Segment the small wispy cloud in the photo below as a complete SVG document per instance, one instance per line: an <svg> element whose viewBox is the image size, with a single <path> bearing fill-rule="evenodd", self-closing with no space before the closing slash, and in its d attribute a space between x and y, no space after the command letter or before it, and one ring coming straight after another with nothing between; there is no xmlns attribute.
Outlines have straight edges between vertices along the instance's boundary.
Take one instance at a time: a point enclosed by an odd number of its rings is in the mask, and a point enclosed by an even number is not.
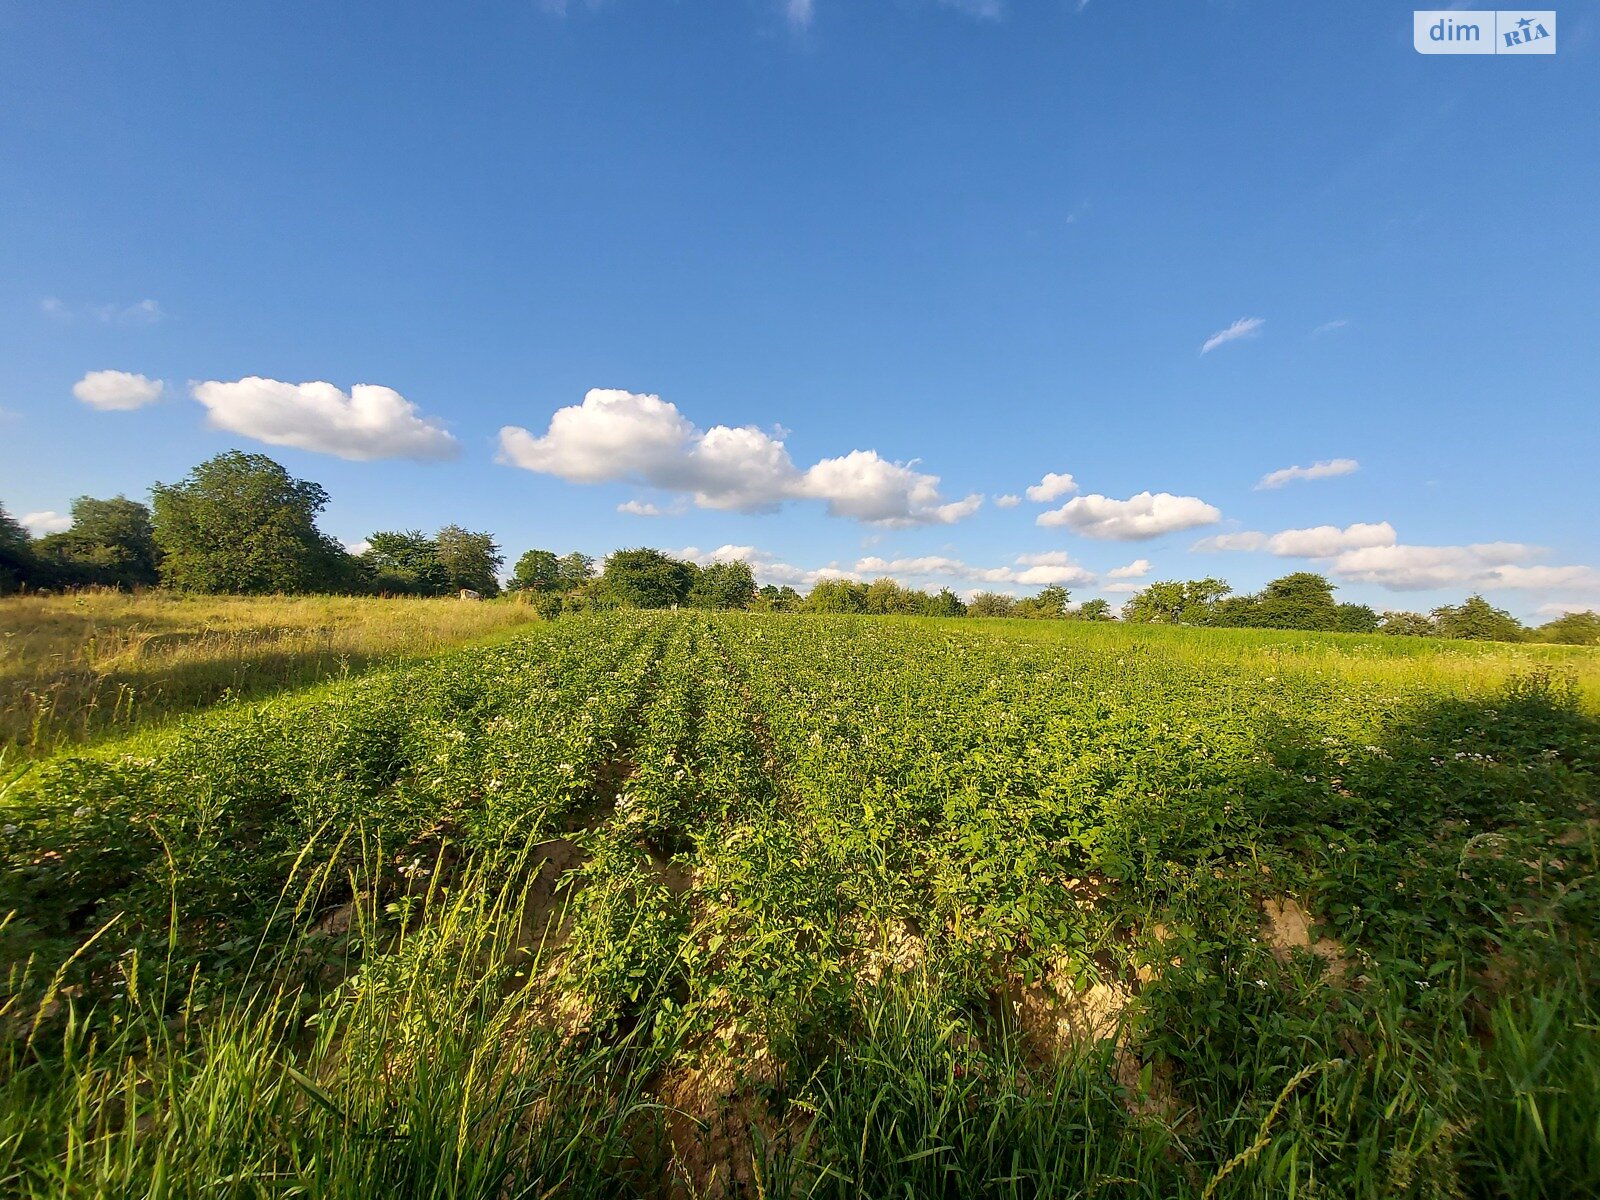
<svg viewBox="0 0 1600 1200"><path fill-rule="evenodd" d="M1253 490L1270 490L1279 488L1293 481L1307 481L1346 475L1359 470L1358 460L1346 458L1317 461L1307 468L1297 465L1273 471L1263 476L1255 486Z"/></svg>
<svg viewBox="0 0 1600 1200"><path fill-rule="evenodd" d="M40 302L41 311L50 318L64 322L83 320L95 321L108 326L135 327L154 325L164 319L167 314L158 301L148 298L130 303L91 304L71 305L55 297L47 297Z"/></svg>
<svg viewBox="0 0 1600 1200"><path fill-rule="evenodd" d="M1340 318L1323 323L1312 330L1312 337L1322 336L1336 331L1349 325L1349 320L1345 318Z"/></svg>
<svg viewBox="0 0 1600 1200"><path fill-rule="evenodd" d="M1228 343L1257 336L1265 323L1265 318L1247 317L1236 320L1228 327L1213 334L1205 340L1200 350L1201 355L1208 353L1214 349Z"/></svg>
<svg viewBox="0 0 1600 1200"><path fill-rule="evenodd" d="M986 20L1000 20L1005 14L1004 0L939 0L940 4L975 18Z"/></svg>
<svg viewBox="0 0 1600 1200"><path fill-rule="evenodd" d="M1021 496L1013 494L1004 494L996 497L994 503L997 508L1012 508L1018 506L1021 502Z"/></svg>
<svg viewBox="0 0 1600 1200"><path fill-rule="evenodd" d="M814 16L814 0L785 0L785 16L791 28L797 31L804 31L811 26Z"/></svg>
<svg viewBox="0 0 1600 1200"><path fill-rule="evenodd" d="M547 15L554 17L563 18L569 15L576 8L595 10L603 6L606 0L535 0L535 7Z"/></svg>
<svg viewBox="0 0 1600 1200"><path fill-rule="evenodd" d="M636 500L630 500L618 505L616 511L625 514L650 518L675 516L682 515L685 510L681 504L661 506L654 503Z"/></svg>

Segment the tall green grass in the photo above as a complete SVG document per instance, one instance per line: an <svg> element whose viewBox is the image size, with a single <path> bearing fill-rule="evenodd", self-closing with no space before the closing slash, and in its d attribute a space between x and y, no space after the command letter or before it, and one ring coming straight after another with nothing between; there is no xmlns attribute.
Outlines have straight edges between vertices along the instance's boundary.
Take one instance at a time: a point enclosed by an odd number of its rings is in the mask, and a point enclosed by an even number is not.
<svg viewBox="0 0 1600 1200"><path fill-rule="evenodd" d="M194 711L225 697L256 697L352 675L379 663L409 659L527 625L535 616L528 607L509 603L462 603L454 599L275 596L197 596L158 591L126 593L110 589L85 589L63 594L0 597L0 764L110 735L124 735Z"/></svg>
<svg viewBox="0 0 1600 1200"><path fill-rule="evenodd" d="M6 1019L31 1031L8 1046L0 1086L0 1187L16 1197L261 1195L485 1197L650 1192L662 1168L647 1150L661 1117L641 1088L659 1051L644 1039L577 1040L542 1019L541 956L518 937L534 878L526 855L492 853L462 873L402 902L385 903L372 878L346 881L358 891L335 931L310 918L335 859L307 868L279 903L289 922L274 922L260 946L251 985L218 1001L197 979L174 978L136 952L120 962L112 999L89 1011L70 996L49 996L43 1014L12 1011Z"/></svg>
<svg viewBox="0 0 1600 1200"><path fill-rule="evenodd" d="M131 956L117 1001L92 1015L65 998L32 1038L9 1047L0 1082L0 1188L17 1196L663 1197L693 1194L693 1181L672 1170L671 1111L654 1092L676 1050L655 994L635 1022L577 1034L548 1019L542 957L517 934L532 883L527 860L494 856L422 896L405 920L383 911L369 891L352 911L341 953L330 954L330 934L308 921L263 951L259 983L198 1018L189 991L146 987L146 964ZM1140 1107L1151 1070L1128 1072L1110 1040L1042 1061L1015 1028L926 972L891 974L856 997L850 1013L758 1097L743 1194L802 1197L1030 1197L1585 1196L1600 1186L1600 1018L1580 971L1555 966L1535 987L1494 1003L1484 1032L1469 1018L1470 991L1442 993L1430 1019L1380 993L1356 1012L1339 1006L1215 1045L1216 1059L1184 1063L1184 1103Z"/></svg>

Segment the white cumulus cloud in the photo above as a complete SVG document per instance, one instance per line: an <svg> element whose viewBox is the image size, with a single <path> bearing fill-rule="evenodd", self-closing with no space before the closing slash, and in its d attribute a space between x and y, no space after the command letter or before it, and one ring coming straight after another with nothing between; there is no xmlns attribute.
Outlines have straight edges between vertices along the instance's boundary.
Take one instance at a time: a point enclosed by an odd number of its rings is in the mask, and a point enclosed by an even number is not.
<svg viewBox="0 0 1600 1200"><path fill-rule="evenodd" d="M821 460L802 472L792 460L781 437L752 426L734 427L719 425L702 431L673 405L657 396L614 389L591 389L580 404L557 410L543 436L512 425L500 432L500 461L576 483L632 482L690 496L698 507L753 512L771 512L787 500L823 500L830 514L891 527L953 523L973 514L982 503L981 494L946 502L939 489L940 478L864 449Z"/></svg>
<svg viewBox="0 0 1600 1200"><path fill-rule="evenodd" d="M320 381L294 384L253 376L230 382L210 381L191 384L191 395L207 409L209 425L270 444L292 447L358 461L394 458L433 460L453 458L460 450L454 437L434 421L423 417L418 407L392 388L364 383L353 386L348 395L332 384Z"/></svg>
<svg viewBox="0 0 1600 1200"><path fill-rule="evenodd" d="M644 482L666 486L676 483L680 463L699 434L692 424L671 404L658 397L610 389L590 389L581 405L562 408L552 415L547 432L539 438L519 426L501 429L502 456L513 464L533 471L555 475L569 482L591 484L638 476Z"/></svg>
<svg viewBox="0 0 1600 1200"><path fill-rule="evenodd" d="M1094 583L1095 575L1062 551L1019 555L1011 565L983 567L946 555L927 555L890 558L864 555L847 568L834 563L818 568L797 567L753 546L728 544L709 551L693 546L671 551L672 555L704 565L718 561L742 561L748 563L759 582L807 588L822 579L839 578L864 581L888 576L910 586L930 588L954 584L968 592L1011 585L1035 588L1054 584L1073 585Z"/></svg>
<svg viewBox="0 0 1600 1200"><path fill-rule="evenodd" d="M1584 565L1537 565L1534 561L1544 553L1539 547L1504 542L1459 546L1381 545L1347 551L1334 559L1333 572L1345 581L1375 584L1395 591L1452 588L1488 591L1506 589L1554 589L1589 592L1600 591L1600 571Z"/></svg>
<svg viewBox="0 0 1600 1200"><path fill-rule="evenodd" d="M1243 531L1214 535L1197 541L1190 549L1196 552L1227 551L1255 551L1265 549L1269 536L1265 533L1253 531Z"/></svg>
<svg viewBox="0 0 1600 1200"><path fill-rule="evenodd" d="M1273 471L1263 476L1255 486L1255 490L1267 490L1279 488L1292 481L1301 480L1307 481L1351 474L1359 469L1359 461L1348 458L1338 458L1313 463L1309 468L1297 465Z"/></svg>
<svg viewBox="0 0 1600 1200"><path fill-rule="evenodd" d="M1075 562L1064 550L1018 555L1017 566L1014 570L1014 581L1021 584L1042 586L1056 584L1085 584L1094 583L1095 573Z"/></svg>
<svg viewBox="0 0 1600 1200"><path fill-rule="evenodd" d="M1351 550L1394 545L1398 540L1396 531L1389 522L1363 523L1357 522L1342 528L1332 525L1286 530L1271 534L1249 531L1218 535L1200 540L1191 548L1196 551L1265 551L1281 557L1328 558Z"/></svg>
<svg viewBox="0 0 1600 1200"><path fill-rule="evenodd" d="M1214 523L1221 519L1220 510L1198 498L1145 491L1123 501L1096 494L1077 497L1061 507L1041 514L1036 523L1042 526L1065 526L1082 536L1108 540L1145 540L1176 531Z"/></svg>
<svg viewBox="0 0 1600 1200"><path fill-rule="evenodd" d="M1038 586L1091 583L1095 578L1094 573L1075 562L1062 550L1040 553L1019 555L1011 566L981 567L949 556L933 555L887 559L877 556L860 558L854 565L854 575L862 578L888 576L911 581L950 580L974 584L1015 584Z"/></svg>
<svg viewBox="0 0 1600 1200"><path fill-rule="evenodd" d="M35 537L42 537L48 534L62 532L71 528L73 522L70 516L50 510L26 513L18 521Z"/></svg>
<svg viewBox="0 0 1600 1200"><path fill-rule="evenodd" d="M74 396L83 403L103 411L130 411L155 402L162 396L165 386L163 381L151 379L142 374L113 370L88 371L72 388Z"/></svg>
<svg viewBox="0 0 1600 1200"><path fill-rule="evenodd" d="M1536 616L1546 620L1555 620L1570 613L1596 611L1600 606L1593 600L1580 602L1576 601L1559 601L1542 604L1535 610Z"/></svg>
<svg viewBox="0 0 1600 1200"><path fill-rule="evenodd" d="M775 555L752 546L727 544L709 551L692 546L669 552L675 557L688 560L703 566L716 562L741 561L749 564L758 584L786 585L798 588L808 588L823 578L856 578L852 572L833 565L812 569L804 568L779 560Z"/></svg>
<svg viewBox="0 0 1600 1200"><path fill-rule="evenodd" d="M1228 327L1214 333L1204 341L1200 353L1205 354L1220 346L1238 340L1250 338L1258 335L1265 322L1264 318L1250 317L1237 319Z"/></svg>
<svg viewBox="0 0 1600 1200"><path fill-rule="evenodd" d="M995 498L994 503L997 508L1007 509L1017 507L1021 502L1021 496L1014 494L1003 494Z"/></svg>
<svg viewBox="0 0 1600 1200"><path fill-rule="evenodd" d="M1030 486L1026 489L1026 495L1029 500L1038 503L1048 502L1070 494L1079 490L1079 485L1071 474L1050 472L1045 474L1040 483Z"/></svg>
<svg viewBox="0 0 1600 1200"><path fill-rule="evenodd" d="M972 494L959 501L944 502L940 493L938 476L916 472L911 466L882 459L875 451L855 450L844 456L819 461L805 472L798 493L825 501L830 515L845 516L869 523L895 527L925 524L951 524L973 515L982 504L982 495Z"/></svg>
<svg viewBox="0 0 1600 1200"><path fill-rule="evenodd" d="M861 577L931 578L936 577L999 582L1009 580L1010 572L1005 568L976 568L952 557L939 555L925 555L890 559L874 556L861 557L854 565L854 574Z"/></svg>
<svg viewBox="0 0 1600 1200"><path fill-rule="evenodd" d="M1398 541L1395 529L1389 522L1353 523L1343 528L1331 525L1283 531L1268 537L1265 548L1272 554L1283 557L1324 558L1351 550L1394 545Z"/></svg>
<svg viewBox="0 0 1600 1200"><path fill-rule="evenodd" d="M1106 578L1116 580L1127 580L1140 579L1148 575L1152 568L1152 564L1149 559L1140 558L1124 566L1112 569L1106 572Z"/></svg>

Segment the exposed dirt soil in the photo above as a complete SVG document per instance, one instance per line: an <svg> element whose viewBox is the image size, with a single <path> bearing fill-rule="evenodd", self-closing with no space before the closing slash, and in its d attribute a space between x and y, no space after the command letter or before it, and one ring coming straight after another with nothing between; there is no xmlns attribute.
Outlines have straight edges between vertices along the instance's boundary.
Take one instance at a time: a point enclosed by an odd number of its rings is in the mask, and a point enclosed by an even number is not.
<svg viewBox="0 0 1600 1200"><path fill-rule="evenodd" d="M1029 985L1016 984L1007 990L1005 999L1031 1052L1042 1062L1058 1062L1085 1045L1120 1036L1122 1012L1133 999L1133 992L1122 981L1109 978L1079 989L1074 974L1066 962L1052 964L1043 978Z"/></svg>
<svg viewBox="0 0 1600 1200"><path fill-rule="evenodd" d="M1262 906L1264 921L1262 928L1263 939L1280 962L1289 962L1295 950L1307 949L1325 962L1328 975L1336 981L1344 978L1351 966L1343 944L1332 938L1313 939L1311 931L1316 922L1312 915L1291 896L1279 900L1264 900Z"/></svg>
<svg viewBox="0 0 1600 1200"><path fill-rule="evenodd" d="M927 958L926 940L902 919L889 923L880 930L863 931L860 940L863 945L855 971L856 981L865 986L877 985L887 975L904 973L915 970Z"/></svg>
<svg viewBox="0 0 1600 1200"><path fill-rule="evenodd" d="M766 1047L734 1035L730 1027L713 1040L707 1050L690 1064L676 1067L663 1076L656 1095L667 1110L667 1124L680 1196L718 1200L733 1195L758 1194L755 1160L758 1144L788 1145L803 1133L799 1110L792 1110L789 1121L781 1121L763 1094L777 1079L776 1067Z"/></svg>

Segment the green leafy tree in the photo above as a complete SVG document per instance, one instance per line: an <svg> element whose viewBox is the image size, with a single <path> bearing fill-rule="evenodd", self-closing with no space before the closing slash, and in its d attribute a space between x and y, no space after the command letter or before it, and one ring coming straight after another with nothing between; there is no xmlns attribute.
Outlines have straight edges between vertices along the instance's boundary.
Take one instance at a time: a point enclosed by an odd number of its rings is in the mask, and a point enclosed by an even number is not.
<svg viewBox="0 0 1600 1200"><path fill-rule="evenodd" d="M267 457L232 450L195 467L185 479L175 484L157 484L152 488L154 536L162 554L161 579L176 587L196 592L293 593L333 590L353 585L355 576L347 553L316 526L316 518L328 501L328 493L317 483L293 478L281 465Z"/></svg>
<svg viewBox="0 0 1600 1200"><path fill-rule="evenodd" d="M1214 606L1232 591L1229 585L1220 579L1208 578L1184 582L1176 581L1157 581L1132 596L1123 606L1123 618L1129 622L1202 625L1211 623Z"/></svg>
<svg viewBox="0 0 1600 1200"><path fill-rule="evenodd" d="M1296 572L1270 582L1257 597L1248 623L1257 627L1313 631L1338 629L1338 613L1333 596L1334 586L1326 577L1313 572Z"/></svg>
<svg viewBox="0 0 1600 1200"><path fill-rule="evenodd" d="M1405 611L1391 611L1382 615L1379 622L1379 632L1388 635L1429 637L1438 635L1438 631L1432 618L1423 614Z"/></svg>
<svg viewBox="0 0 1600 1200"><path fill-rule="evenodd" d="M964 617L967 612L967 606L950 588L942 588L937 594L931 598L930 615L941 617Z"/></svg>
<svg viewBox="0 0 1600 1200"><path fill-rule="evenodd" d="M1087 621L1109 621L1113 618L1110 602L1104 598L1096 597L1083 603L1078 610L1078 618Z"/></svg>
<svg viewBox="0 0 1600 1200"><path fill-rule="evenodd" d="M440 529L435 538L438 561L449 590L470 589L486 597L497 596L500 591L498 572L505 559L490 533L470 531L458 525L451 524Z"/></svg>
<svg viewBox="0 0 1600 1200"><path fill-rule="evenodd" d="M751 567L743 561L713 562L701 569L688 594L688 603L694 607L714 609L747 609L757 594Z"/></svg>
<svg viewBox="0 0 1600 1200"><path fill-rule="evenodd" d="M1203 623L1209 627L1236 628L1255 625L1258 597L1251 595L1230 595L1216 600L1206 611Z"/></svg>
<svg viewBox="0 0 1600 1200"><path fill-rule="evenodd" d="M113 499L77 498L71 504L73 524L66 532L48 535L35 543L34 550L41 560L51 566L63 581L125 588L152 587L159 582L160 552L155 540L150 511L145 505L119 495Z"/></svg>
<svg viewBox="0 0 1600 1200"><path fill-rule="evenodd" d="M636 548L615 551L606 560L600 580L601 591L612 603L626 607L649 609L665 608L685 602L699 572L692 563L682 562L656 549Z"/></svg>
<svg viewBox="0 0 1600 1200"><path fill-rule="evenodd" d="M573 551L561 557L558 561L559 584L562 591L571 591L589 584L596 576L596 563L594 558L581 552Z"/></svg>
<svg viewBox="0 0 1600 1200"><path fill-rule="evenodd" d="M529 591L550 594L562 591L560 560L551 550L532 549L527 551L518 559L507 587L511 591Z"/></svg>
<svg viewBox="0 0 1600 1200"><path fill-rule="evenodd" d="M926 613L931 609L931 598L919 590L906 587L892 578L882 577L867 585L863 600L863 611L875 615L916 615Z"/></svg>
<svg viewBox="0 0 1600 1200"><path fill-rule="evenodd" d="M1480 595L1469 596L1460 606L1442 606L1433 610L1432 615L1439 637L1458 639L1504 641L1512 642L1523 640L1525 628L1507 611L1493 607Z"/></svg>
<svg viewBox="0 0 1600 1200"><path fill-rule="evenodd" d="M434 596L443 594L449 585L439 560L437 543L419 530L383 531L371 533L367 539L368 547L359 558L367 573L371 589L377 592Z"/></svg>
<svg viewBox="0 0 1600 1200"><path fill-rule="evenodd" d="M802 605L804 599L789 585L779 586L768 584L760 588L753 605L758 611L781 612L794 612Z"/></svg>
<svg viewBox="0 0 1600 1200"><path fill-rule="evenodd" d="M1370 606L1352 603L1341 603L1336 606L1336 629L1341 632L1356 633L1372 633L1379 629L1379 616Z"/></svg>
<svg viewBox="0 0 1600 1200"><path fill-rule="evenodd" d="M30 537L22 525L0 503L0 594L8 594L24 587L37 586L41 568L33 551Z"/></svg>
<svg viewBox="0 0 1600 1200"><path fill-rule="evenodd" d="M973 595L967 606L967 616L972 617L1005 617L1011 615L1016 603L1015 598L1007 594L984 590Z"/></svg>
<svg viewBox="0 0 1600 1200"><path fill-rule="evenodd" d="M1010 615L1035 619L1065 619L1068 615L1067 606L1070 600L1070 593L1066 588L1059 585L1048 585L1037 596L1026 598L1016 603Z"/></svg>
<svg viewBox="0 0 1600 1200"><path fill-rule="evenodd" d="M1600 645L1600 612L1587 611L1568 613L1537 628L1533 633L1534 641L1591 646Z"/></svg>
<svg viewBox="0 0 1600 1200"><path fill-rule="evenodd" d="M804 610L820 613L860 613L865 611L867 585L846 579L822 579L814 585L804 601Z"/></svg>

